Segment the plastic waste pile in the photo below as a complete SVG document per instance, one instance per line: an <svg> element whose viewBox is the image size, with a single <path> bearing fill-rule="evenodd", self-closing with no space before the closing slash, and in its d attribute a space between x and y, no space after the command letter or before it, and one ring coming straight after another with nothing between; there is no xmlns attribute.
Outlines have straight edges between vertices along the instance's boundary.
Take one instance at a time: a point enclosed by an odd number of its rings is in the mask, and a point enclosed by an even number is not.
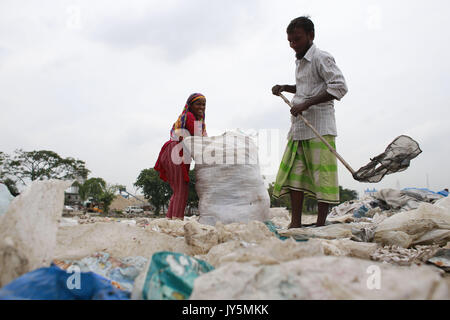
<svg viewBox="0 0 450 320"><path fill-rule="evenodd" d="M51 180L35 182L11 202L6 213L0 217L0 299L445 299L450 299L449 261L450 239L450 198L442 196L431 198L415 196L391 189L381 190L376 196L341 204L333 209L325 226L287 229L290 219L289 212L283 208L270 208L265 221L252 220L245 222L202 224L199 216L185 217L184 221L161 218L124 219L100 217L62 217L64 192L71 183ZM303 215L303 224L315 222L315 216Z"/></svg>

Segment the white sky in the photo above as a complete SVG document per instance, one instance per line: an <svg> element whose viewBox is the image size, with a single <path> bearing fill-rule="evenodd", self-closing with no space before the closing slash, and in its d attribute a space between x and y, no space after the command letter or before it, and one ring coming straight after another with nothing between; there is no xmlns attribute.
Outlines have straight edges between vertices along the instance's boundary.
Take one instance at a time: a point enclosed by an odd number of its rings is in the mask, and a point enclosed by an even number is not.
<svg viewBox="0 0 450 320"><path fill-rule="evenodd" d="M418 141L423 151L405 172L389 175L376 185L355 182L344 166L339 165L340 185L361 192L367 188L428 187L436 192L450 186L450 173L448 166L450 126L449 43L448 39L450 3L446 0L416 1L257 1L169 0L137 1L34 1L0 0L0 151L12 154L15 149L34 150L52 150L64 157L72 157L85 161L91 177L102 177L109 183L125 184L130 192L141 169L153 167L162 145L169 137L169 130L181 111L190 92L202 92L207 98L206 122L209 135L220 135L227 129L268 130L278 134L279 142L271 145L271 152L263 151L261 171L270 179L274 179L290 124L289 108L281 99L270 94L274 84L294 84L295 56L286 39L285 30L291 19L304 14L310 15L316 26L316 45L334 56L347 81L349 93L335 105L338 130L337 150L356 171L379 153L398 135L406 134Z"/></svg>

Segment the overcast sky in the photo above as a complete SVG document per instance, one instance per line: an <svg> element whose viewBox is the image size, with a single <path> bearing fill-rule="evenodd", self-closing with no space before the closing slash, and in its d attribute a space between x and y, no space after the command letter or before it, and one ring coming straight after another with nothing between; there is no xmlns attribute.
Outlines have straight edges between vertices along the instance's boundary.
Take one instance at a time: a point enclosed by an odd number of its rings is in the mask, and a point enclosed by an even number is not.
<svg viewBox="0 0 450 320"><path fill-rule="evenodd" d="M180 113L189 94L201 91L207 98L206 123L209 136L218 135L235 128L250 132L271 132L272 141L269 152L263 145L260 155L262 173L273 181L285 145L290 123L289 109L281 99L270 94L274 84L294 84L295 55L288 44L285 30L291 19L303 15L310 15L316 27L316 45L334 56L347 81L349 93L335 105L338 133L337 148L342 157L356 170L383 151L395 137L405 133L417 141L423 151L405 172L389 175L376 185L355 182L345 167L339 165L340 185L361 192L367 188L428 187L436 192L450 186L449 147L450 126L449 43L448 39L450 3L446 0L414 1L283 1L148 0L144 1L36 1L0 0L0 151L12 154L15 149L34 150L52 150L64 157L72 157L85 161L91 177L102 177L109 183L125 184L132 193L134 182L142 169L153 167L163 143L168 140L170 128Z"/></svg>

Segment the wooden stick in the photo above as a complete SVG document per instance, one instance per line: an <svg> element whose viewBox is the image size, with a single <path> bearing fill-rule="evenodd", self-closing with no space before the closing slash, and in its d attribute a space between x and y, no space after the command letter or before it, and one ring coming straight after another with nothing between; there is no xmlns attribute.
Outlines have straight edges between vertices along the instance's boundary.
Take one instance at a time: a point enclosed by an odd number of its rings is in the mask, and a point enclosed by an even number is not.
<svg viewBox="0 0 450 320"><path fill-rule="evenodd" d="M301 114L296 115L301 118L301 119L315 134L329 149L341 162L350 172L354 177L355 172L350 166L336 151L319 133ZM281 93L278 95L292 108L294 107L293 106L291 102Z"/></svg>

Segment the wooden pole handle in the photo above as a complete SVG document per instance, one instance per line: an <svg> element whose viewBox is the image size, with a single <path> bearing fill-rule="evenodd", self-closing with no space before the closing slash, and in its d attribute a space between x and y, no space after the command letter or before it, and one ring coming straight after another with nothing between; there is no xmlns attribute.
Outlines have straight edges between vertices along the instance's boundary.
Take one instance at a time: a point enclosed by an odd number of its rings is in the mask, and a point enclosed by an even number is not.
<svg viewBox="0 0 450 320"><path fill-rule="evenodd" d="M355 172L351 167L337 152L320 134L309 122L309 121L304 118L301 114L296 115L312 130L315 134L329 149L341 162L350 172L354 177ZM281 93L278 95L292 108L294 107L293 106L291 102Z"/></svg>

